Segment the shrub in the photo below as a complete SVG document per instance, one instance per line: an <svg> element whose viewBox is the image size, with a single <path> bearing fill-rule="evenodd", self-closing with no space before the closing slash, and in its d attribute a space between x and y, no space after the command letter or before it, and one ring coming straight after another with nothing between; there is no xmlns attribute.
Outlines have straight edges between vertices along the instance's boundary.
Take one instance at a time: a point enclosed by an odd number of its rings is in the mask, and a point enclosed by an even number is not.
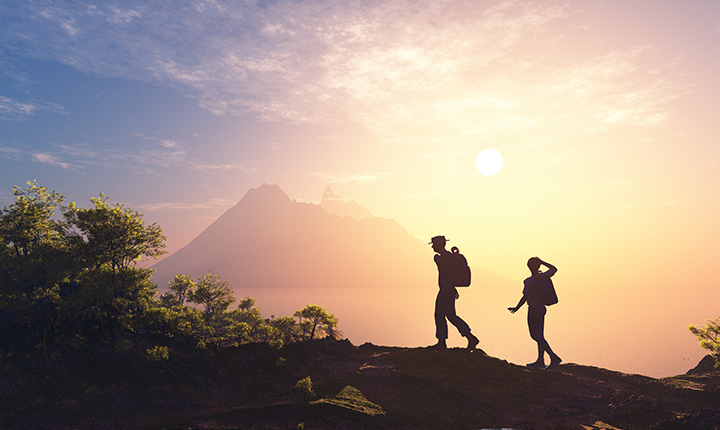
<svg viewBox="0 0 720 430"><path fill-rule="evenodd" d="M720 318L713 320L708 320L706 325L702 327L698 327L694 325L689 326L689 330L699 338L701 347L710 351L710 353L714 358L716 367L720 366Z"/></svg>

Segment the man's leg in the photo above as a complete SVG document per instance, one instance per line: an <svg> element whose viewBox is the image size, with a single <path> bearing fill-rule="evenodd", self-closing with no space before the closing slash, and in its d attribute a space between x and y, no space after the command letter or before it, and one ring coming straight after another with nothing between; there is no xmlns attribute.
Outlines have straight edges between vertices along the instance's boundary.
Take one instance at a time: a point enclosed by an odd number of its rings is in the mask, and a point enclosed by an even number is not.
<svg viewBox="0 0 720 430"><path fill-rule="evenodd" d="M434 347L442 349L446 347L446 340L448 336L448 329L445 312L446 310L446 299L441 292L439 292L436 299L434 316L436 328L436 337L439 341Z"/></svg>
<svg viewBox="0 0 720 430"><path fill-rule="evenodd" d="M479 341L471 332L469 325L461 318L456 314L455 299L454 294L447 305L446 313L447 311L447 318L458 330L462 336L467 338L468 342L467 349L471 350L475 348L479 342Z"/></svg>

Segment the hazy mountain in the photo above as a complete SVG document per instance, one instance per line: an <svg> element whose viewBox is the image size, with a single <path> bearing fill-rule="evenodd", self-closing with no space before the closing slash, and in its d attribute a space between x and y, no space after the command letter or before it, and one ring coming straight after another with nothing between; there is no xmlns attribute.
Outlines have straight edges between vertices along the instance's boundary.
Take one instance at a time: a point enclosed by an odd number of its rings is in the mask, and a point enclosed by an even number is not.
<svg viewBox="0 0 720 430"><path fill-rule="evenodd" d="M364 207L358 203L353 201L346 201L336 194L333 191L329 185L328 185L325 190L319 205L329 213L339 215L344 217L347 216L356 220L361 220L367 218L372 217L372 213Z"/></svg>
<svg viewBox="0 0 720 430"><path fill-rule="evenodd" d="M330 213L320 206L291 200L277 185L264 185L250 190L243 198L185 247L155 265L155 280L162 289L175 273L184 273L194 277L201 276L211 270L230 282L234 289L319 288L340 290L365 289L385 289L400 290L410 288L413 281L425 280L435 270L426 263L431 255L419 240L410 235L394 221L376 217L359 220ZM334 200L324 199L326 204Z"/></svg>
<svg viewBox="0 0 720 430"><path fill-rule="evenodd" d="M416 345L434 342L433 306L437 287L437 271L432 259L433 253L428 244L411 235L395 221L372 216L361 219L329 213L326 206L331 202L343 202L329 188L325 191L324 206L292 200L279 186L265 184L249 191L245 196L186 246L153 266L155 270L154 278L162 293L176 272L197 278L211 270L229 282L237 298L253 296L264 315L289 315L309 303L320 304L340 318L340 329L354 340L399 345ZM492 273L473 266L473 286L460 292L467 298L482 293L483 297L473 301L486 305L497 298L498 286L507 286L508 280ZM490 311L484 311L477 318L492 319L516 298L513 290L512 299L505 298ZM463 342L458 336L450 341ZM470 298L462 302L469 306Z"/></svg>

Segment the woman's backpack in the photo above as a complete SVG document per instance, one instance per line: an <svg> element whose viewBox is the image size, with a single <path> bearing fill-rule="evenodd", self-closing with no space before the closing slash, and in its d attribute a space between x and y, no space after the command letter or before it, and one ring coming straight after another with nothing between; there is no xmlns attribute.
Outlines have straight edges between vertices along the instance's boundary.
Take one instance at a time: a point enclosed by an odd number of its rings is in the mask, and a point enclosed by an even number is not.
<svg viewBox="0 0 720 430"><path fill-rule="evenodd" d="M549 276L538 276L533 278L533 284L535 292L540 301L544 305L549 306L558 303L558 298L552 280Z"/></svg>

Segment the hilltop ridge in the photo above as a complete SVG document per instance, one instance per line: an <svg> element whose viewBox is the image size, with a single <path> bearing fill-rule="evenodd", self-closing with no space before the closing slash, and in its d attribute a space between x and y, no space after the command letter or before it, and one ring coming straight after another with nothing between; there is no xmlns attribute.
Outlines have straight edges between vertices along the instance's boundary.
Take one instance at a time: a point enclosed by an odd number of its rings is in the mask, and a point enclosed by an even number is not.
<svg viewBox="0 0 720 430"><path fill-rule="evenodd" d="M533 429L717 429L720 424L720 372L716 370L659 379L568 363L552 371L529 369L474 351L380 346L367 343L356 347L349 341L326 338L274 348L266 344L247 344L215 352L172 347L169 361L155 366L132 362L114 368L117 363L98 363L62 386L44 385L42 398L15 404L17 416L5 416L4 428L102 429L107 428L189 429L296 429L301 422L306 429L471 429L494 428ZM308 377L312 383L313 396L305 398L293 389L298 380Z"/></svg>

